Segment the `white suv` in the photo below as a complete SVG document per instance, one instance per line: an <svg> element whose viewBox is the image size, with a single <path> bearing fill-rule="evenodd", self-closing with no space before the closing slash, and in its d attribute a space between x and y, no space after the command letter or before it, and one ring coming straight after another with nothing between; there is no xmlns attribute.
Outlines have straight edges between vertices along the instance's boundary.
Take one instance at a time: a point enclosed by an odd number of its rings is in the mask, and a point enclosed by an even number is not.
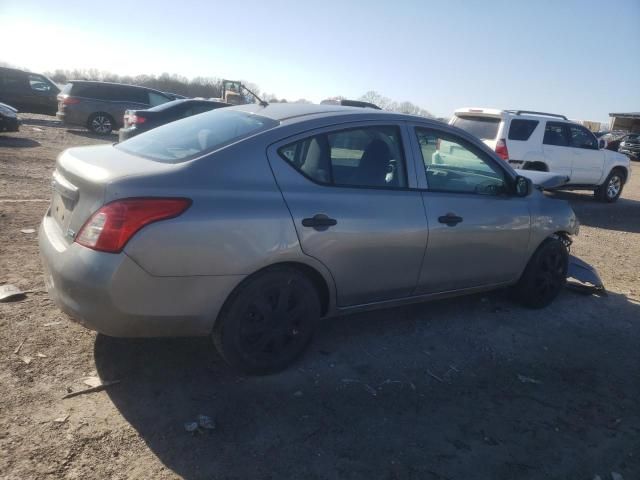
<svg viewBox="0 0 640 480"><path fill-rule="evenodd" d="M619 153L604 149L606 143L598 141L591 131L580 125L570 121L563 115L517 110L504 110L481 108L464 108L456 110L449 123L465 130L481 139L503 159L518 169L544 171L564 175L570 179L563 189L576 189L593 190L599 200L607 202L616 202L631 172L629 158Z"/></svg>

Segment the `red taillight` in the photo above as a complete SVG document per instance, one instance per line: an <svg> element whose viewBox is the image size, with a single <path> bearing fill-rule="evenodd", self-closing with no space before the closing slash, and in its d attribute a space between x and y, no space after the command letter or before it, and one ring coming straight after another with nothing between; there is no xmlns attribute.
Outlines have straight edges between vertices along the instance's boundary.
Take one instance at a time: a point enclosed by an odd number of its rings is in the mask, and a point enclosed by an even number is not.
<svg viewBox="0 0 640 480"><path fill-rule="evenodd" d="M131 124L140 124L146 122L146 117L141 116L133 114L132 114L128 116L128 122Z"/></svg>
<svg viewBox="0 0 640 480"><path fill-rule="evenodd" d="M66 105L71 105L80 103L80 99L73 97L67 97L63 99L63 104Z"/></svg>
<svg viewBox="0 0 640 480"><path fill-rule="evenodd" d="M495 151L498 156L502 159L504 160L508 160L509 156L508 150L505 139L500 139L496 144Z"/></svg>
<svg viewBox="0 0 640 480"><path fill-rule="evenodd" d="M120 252L135 233L145 226L153 222L177 217L191 205L191 200L182 198L129 198L112 202L101 207L81 228L76 238L76 242L86 247L96 250L112 253Z"/></svg>

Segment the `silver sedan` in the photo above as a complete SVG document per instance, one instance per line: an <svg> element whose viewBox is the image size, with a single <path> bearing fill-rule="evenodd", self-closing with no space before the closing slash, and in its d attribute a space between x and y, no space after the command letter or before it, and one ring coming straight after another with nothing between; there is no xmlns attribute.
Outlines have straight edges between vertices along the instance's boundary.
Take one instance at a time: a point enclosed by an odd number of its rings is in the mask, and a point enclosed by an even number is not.
<svg viewBox="0 0 640 480"><path fill-rule="evenodd" d="M569 235L577 233L578 221L567 202L546 198L530 179L520 176L481 142L460 129L423 118L354 107L278 104L266 106L248 105L212 111L171 123L116 145L71 148L59 156L53 176L53 199L38 234L49 294L64 311L81 324L108 335L125 337L211 335L219 352L231 365L246 373L262 374L284 368L303 352L321 318L343 313L511 287L515 298L529 307L545 307L560 293L567 275Z"/></svg>

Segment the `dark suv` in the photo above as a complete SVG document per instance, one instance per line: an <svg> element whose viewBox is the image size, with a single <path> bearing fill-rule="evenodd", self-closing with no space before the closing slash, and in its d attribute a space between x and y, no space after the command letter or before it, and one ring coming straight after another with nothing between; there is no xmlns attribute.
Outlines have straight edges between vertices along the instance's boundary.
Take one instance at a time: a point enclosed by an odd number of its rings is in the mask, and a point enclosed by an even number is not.
<svg viewBox="0 0 640 480"><path fill-rule="evenodd" d="M104 82L74 80L68 83L58 96L58 110L56 116L66 125L84 126L96 134L109 134L123 126L123 118L125 111L131 109L136 110L147 109L173 100L168 95L162 92L144 87Z"/></svg>
<svg viewBox="0 0 640 480"><path fill-rule="evenodd" d="M56 111L56 97L60 91L58 87L48 78L42 75L21 70L9 68L0 67L0 102L5 103L14 107L19 111L25 113L34 113L51 115L55 115Z"/></svg>

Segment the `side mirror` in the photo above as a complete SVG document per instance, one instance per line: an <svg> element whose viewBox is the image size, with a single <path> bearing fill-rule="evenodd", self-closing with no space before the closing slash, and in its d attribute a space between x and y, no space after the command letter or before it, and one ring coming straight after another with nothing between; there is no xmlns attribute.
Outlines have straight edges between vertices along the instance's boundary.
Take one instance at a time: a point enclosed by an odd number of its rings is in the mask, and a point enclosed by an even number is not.
<svg viewBox="0 0 640 480"><path fill-rule="evenodd" d="M520 175L516 177L515 184L515 192L518 197L525 197L531 194L533 190L533 182L528 178Z"/></svg>
<svg viewBox="0 0 640 480"><path fill-rule="evenodd" d="M599 139L598 140L598 148L601 149L605 149L607 146L607 142L605 139L601 138Z"/></svg>

